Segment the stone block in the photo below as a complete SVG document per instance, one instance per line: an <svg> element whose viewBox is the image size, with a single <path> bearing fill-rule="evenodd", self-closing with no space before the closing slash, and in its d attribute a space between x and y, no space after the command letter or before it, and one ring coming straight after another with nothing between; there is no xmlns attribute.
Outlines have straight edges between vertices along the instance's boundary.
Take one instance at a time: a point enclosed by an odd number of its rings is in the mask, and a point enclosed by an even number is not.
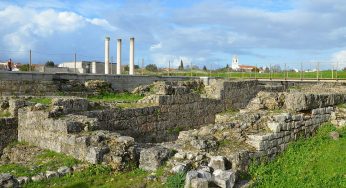
<svg viewBox="0 0 346 188"><path fill-rule="evenodd" d="M267 125L270 130L275 133L277 133L281 131L281 124L277 122L268 122Z"/></svg>
<svg viewBox="0 0 346 188"><path fill-rule="evenodd" d="M226 170L226 161L227 159L225 157L221 156L214 156L216 157L211 157L210 162L209 160L208 166L214 169L215 170L217 169Z"/></svg>
<svg viewBox="0 0 346 188"><path fill-rule="evenodd" d="M191 180L190 188L206 188L210 187L208 185L208 181L206 179L202 178L196 178Z"/></svg>
<svg viewBox="0 0 346 188"><path fill-rule="evenodd" d="M18 188L19 186L19 184L17 180L15 179L13 175L6 173L4 174L0 174L0 187L9 188Z"/></svg>
<svg viewBox="0 0 346 188"><path fill-rule="evenodd" d="M221 188L233 188L236 180L236 176L234 172L231 170L226 170L228 171L222 170L215 170L213 174L214 178L214 183Z"/></svg>
<svg viewBox="0 0 346 188"><path fill-rule="evenodd" d="M173 153L171 150L161 146L156 146L146 149L142 149L141 153L140 151L140 156L139 167L145 170L150 171L154 171L158 169L163 163L171 157Z"/></svg>

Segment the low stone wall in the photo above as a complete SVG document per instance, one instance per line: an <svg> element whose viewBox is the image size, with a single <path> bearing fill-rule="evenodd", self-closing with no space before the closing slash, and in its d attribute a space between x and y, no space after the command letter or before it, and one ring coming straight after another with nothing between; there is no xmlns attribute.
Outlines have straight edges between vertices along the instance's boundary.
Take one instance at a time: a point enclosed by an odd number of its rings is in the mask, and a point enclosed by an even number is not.
<svg viewBox="0 0 346 188"><path fill-rule="evenodd" d="M272 132L265 133L253 135L248 135L247 143L251 145L256 148L257 152L255 153L256 157L267 157L272 158L286 149L289 143L296 140L301 137L308 137L314 134L319 127L324 123L330 121L331 114L335 108L332 107L326 107L322 108L312 109L310 114L304 113L298 113L293 115L289 113L286 113L274 116L273 120L268 122L268 127Z"/></svg>
<svg viewBox="0 0 346 188"><path fill-rule="evenodd" d="M97 127L97 120L92 118L88 118L84 116L76 115L68 115L58 118L48 118L49 112L42 110L37 110L37 111L30 107L19 109L18 124L19 122L18 133L18 140L28 142L39 147L52 150L57 152L61 152L81 160L96 164L104 162L111 165L115 169L121 170L121 169L125 168L125 164L135 160L134 139L130 137L122 136L117 133L110 133L106 131L91 131Z"/></svg>
<svg viewBox="0 0 346 188"><path fill-rule="evenodd" d="M259 91L266 91L277 92L284 91L285 87L281 85L268 85L259 83L257 80L239 80L229 81L218 79L208 79L207 83L206 89L207 91L207 96L213 98L221 100L226 109L238 109L246 107L250 100L256 96Z"/></svg>
<svg viewBox="0 0 346 188"><path fill-rule="evenodd" d="M55 94L59 92L68 92L70 93L77 92L75 93L86 92L85 87L83 87L84 83L89 80L104 80L110 82L113 89L121 91L130 91L137 87L141 85L147 85L152 83L156 81L171 81L188 80L192 77L174 77L148 76L144 76L116 75L108 75L86 74L60 73L38 73L16 72L0 72L0 96L21 95L51 95Z"/></svg>
<svg viewBox="0 0 346 188"><path fill-rule="evenodd" d="M17 140L17 122L15 118L0 118L0 157L2 154L3 149L8 145L8 144Z"/></svg>
<svg viewBox="0 0 346 188"><path fill-rule="evenodd" d="M170 141L176 139L179 131L191 129L215 122L215 115L223 111L223 106L221 105L219 100L202 98L197 94L174 95L167 95L157 96L157 106L131 109L117 109L98 111L90 111L83 113L85 116L96 118L100 121L100 125L99 129L113 131L136 138L136 141L143 142L153 142Z"/></svg>

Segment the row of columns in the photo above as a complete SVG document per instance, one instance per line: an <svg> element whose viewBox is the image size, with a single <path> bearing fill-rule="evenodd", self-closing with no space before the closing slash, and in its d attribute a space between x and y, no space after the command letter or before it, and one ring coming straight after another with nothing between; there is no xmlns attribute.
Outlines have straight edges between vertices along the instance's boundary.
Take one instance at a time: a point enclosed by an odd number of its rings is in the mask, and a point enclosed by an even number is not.
<svg viewBox="0 0 346 188"><path fill-rule="evenodd" d="M109 66L110 62L110 55L109 57L110 51L109 53L110 45L110 37L106 37L105 40L105 74L110 74L109 70L110 70ZM130 38L130 46L129 69L129 75L134 75L134 38ZM117 42L117 67L116 74L119 75L121 74L121 57L122 39L118 39Z"/></svg>

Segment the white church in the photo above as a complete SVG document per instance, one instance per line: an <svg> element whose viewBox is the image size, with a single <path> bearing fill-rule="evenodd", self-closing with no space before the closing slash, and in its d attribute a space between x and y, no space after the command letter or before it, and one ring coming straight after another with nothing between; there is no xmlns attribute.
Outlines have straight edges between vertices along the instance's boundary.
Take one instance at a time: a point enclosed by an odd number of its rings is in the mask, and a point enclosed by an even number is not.
<svg viewBox="0 0 346 188"><path fill-rule="evenodd" d="M239 65L239 60L238 56L234 55L232 59L232 63L231 66L232 70L238 71L251 72L252 70L258 68L255 66Z"/></svg>

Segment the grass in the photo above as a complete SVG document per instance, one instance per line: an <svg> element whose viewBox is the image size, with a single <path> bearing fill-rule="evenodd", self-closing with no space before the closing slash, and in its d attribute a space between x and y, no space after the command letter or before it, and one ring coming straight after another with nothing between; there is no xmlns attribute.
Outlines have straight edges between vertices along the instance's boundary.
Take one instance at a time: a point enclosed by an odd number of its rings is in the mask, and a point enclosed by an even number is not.
<svg viewBox="0 0 346 188"><path fill-rule="evenodd" d="M25 186L30 188L33 187L37 188L44 187L74 187L83 188L96 187L105 188L118 187L125 188L148 187L156 188L161 187L165 187L158 181L154 181L150 182L145 179L149 174L149 173L140 169L136 169L129 172L119 173L113 173L107 166L99 165L92 165L87 169L80 172L77 172L69 176L59 178L55 178L48 180L40 182L34 182L30 183Z"/></svg>
<svg viewBox="0 0 346 188"><path fill-rule="evenodd" d="M254 187L346 187L346 164L345 160L346 152L346 128L337 130L341 136L339 140L333 140L329 137L329 133L337 129L329 123L321 127L315 136L309 139L302 139L291 144L285 152L273 161L267 164L253 165L250 168L250 173L254 181Z"/></svg>
<svg viewBox="0 0 346 188"><path fill-rule="evenodd" d="M33 98L29 100L30 102L39 103L46 105L50 105L52 103L52 99L51 98L47 98L43 97L44 98Z"/></svg>
<svg viewBox="0 0 346 188"><path fill-rule="evenodd" d="M172 175L167 178L166 187L169 188L183 188L184 186L185 179L186 175L185 173L179 173Z"/></svg>
<svg viewBox="0 0 346 188"><path fill-rule="evenodd" d="M175 70L170 71L170 76L194 76L198 77L205 76L213 77L236 78L250 78L267 79L271 78L276 79L285 79L286 76L288 80L289 79L300 79L301 77L304 79L317 79L317 77L320 79L330 79L334 78L335 80L337 74L337 78L342 79L346 79L346 71L334 71L332 74L332 70L325 70L319 71L319 73L317 76L317 72L303 72L303 75L299 72L290 72L286 73L285 71L271 73L266 73L244 72L232 72L212 70L213 71L191 70L186 69L185 71L179 71ZM166 71L152 72L145 70L142 75L168 76L168 72ZM136 70L137 76L142 74L141 70Z"/></svg>
<svg viewBox="0 0 346 188"><path fill-rule="evenodd" d="M101 93L101 94L88 97L89 100L97 102L103 101L101 102L111 102L115 101L120 102L125 102L129 103L131 102L135 102L145 97L137 94L125 93Z"/></svg>
<svg viewBox="0 0 346 188"><path fill-rule="evenodd" d="M0 166L0 173L12 173L10 174L17 176L15 177L26 176L31 176L36 175L41 172L45 172L48 170L56 170L60 167L64 166L68 166L70 167L78 163L79 163L79 161L71 157L62 154L47 150L44 150L44 151L36 156L30 165L10 164L5 164Z"/></svg>
<svg viewBox="0 0 346 188"><path fill-rule="evenodd" d="M341 103L343 104L338 104L337 107L340 108L346 108L346 103Z"/></svg>
<svg viewBox="0 0 346 188"><path fill-rule="evenodd" d="M0 118L9 117L11 116L11 113L7 111L0 111Z"/></svg>

